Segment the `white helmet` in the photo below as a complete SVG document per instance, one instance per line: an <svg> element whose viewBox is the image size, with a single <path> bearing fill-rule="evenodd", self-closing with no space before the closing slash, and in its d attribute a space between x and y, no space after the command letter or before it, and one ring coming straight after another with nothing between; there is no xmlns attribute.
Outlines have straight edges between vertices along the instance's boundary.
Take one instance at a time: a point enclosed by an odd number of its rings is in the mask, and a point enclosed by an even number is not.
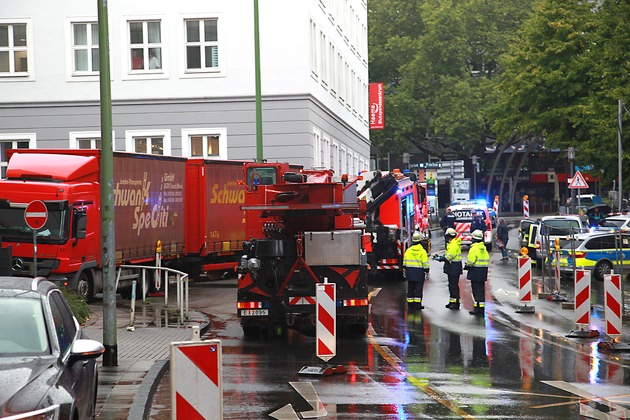
<svg viewBox="0 0 630 420"><path fill-rule="evenodd" d="M412 243L417 243L421 242L423 238L421 233L419 231L415 231L412 236Z"/></svg>
<svg viewBox="0 0 630 420"><path fill-rule="evenodd" d="M456 230L452 228L448 228L445 233L445 235L453 237L456 237L457 235L457 234Z"/></svg>
<svg viewBox="0 0 630 420"><path fill-rule="evenodd" d="M483 233L481 230L477 229L478 230L473 231L472 235L472 239L478 241L483 241Z"/></svg>

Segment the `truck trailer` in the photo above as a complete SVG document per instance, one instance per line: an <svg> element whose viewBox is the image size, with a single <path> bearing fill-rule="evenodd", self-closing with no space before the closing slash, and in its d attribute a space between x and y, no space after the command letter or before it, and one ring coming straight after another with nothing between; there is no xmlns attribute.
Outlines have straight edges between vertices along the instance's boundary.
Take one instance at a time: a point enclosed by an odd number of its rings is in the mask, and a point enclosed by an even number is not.
<svg viewBox="0 0 630 420"><path fill-rule="evenodd" d="M117 265L156 265L158 257L164 266L171 266L190 273L193 278L206 270L235 268L245 237L244 213L240 210L244 197L235 185L242 172L242 162L221 161L114 152L113 163L113 195L115 218L115 259ZM0 235L4 247L11 248L11 274L17 276L42 276L76 290L87 300L102 291L100 150L19 149L8 151L9 160L5 179L0 180ZM25 224L25 208L34 200L44 201L48 214L46 224L36 231L37 255L37 273L34 272L33 231ZM122 276L118 288L126 293L134 276Z"/></svg>

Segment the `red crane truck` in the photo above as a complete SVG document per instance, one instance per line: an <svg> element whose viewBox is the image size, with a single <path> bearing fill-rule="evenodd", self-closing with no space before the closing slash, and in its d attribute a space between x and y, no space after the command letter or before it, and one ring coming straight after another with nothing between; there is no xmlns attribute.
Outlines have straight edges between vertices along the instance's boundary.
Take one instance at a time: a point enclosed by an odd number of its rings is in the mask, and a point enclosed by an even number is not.
<svg viewBox="0 0 630 420"><path fill-rule="evenodd" d="M363 204L357 200L356 185L343 182L334 182L332 170L305 170L294 173L287 163L245 163L244 170L245 205L241 208L245 211L247 236L252 239L244 244L244 253L238 267L237 313L246 336L283 331L288 327L312 329L315 324L315 304L316 284L326 281L336 283L337 325L349 333L365 334L368 326L368 289L365 253L361 245L361 230L354 227L354 217L365 217Z"/></svg>
<svg viewBox="0 0 630 420"><path fill-rule="evenodd" d="M117 265L124 264L153 265L159 257L169 266L182 269L194 276L204 270L235 268L245 235L243 213L240 209L245 196L236 182L242 174L242 162L218 161L115 152L114 157L115 257ZM0 235L3 245L11 248L11 271L14 276L34 276L34 252L32 230L26 226L24 215L26 206L35 199L45 202L48 213L47 223L37 231L37 273L76 290L88 300L102 290L101 233L100 150L19 149L8 151L9 160L5 179L0 180ZM123 293L128 291L132 276L121 276L119 287ZM160 244L162 253L156 254Z"/></svg>

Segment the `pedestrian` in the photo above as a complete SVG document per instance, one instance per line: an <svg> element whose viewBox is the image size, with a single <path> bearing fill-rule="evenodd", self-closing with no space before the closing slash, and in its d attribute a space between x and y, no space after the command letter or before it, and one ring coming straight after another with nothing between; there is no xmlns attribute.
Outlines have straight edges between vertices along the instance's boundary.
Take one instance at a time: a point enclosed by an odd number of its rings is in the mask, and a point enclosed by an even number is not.
<svg viewBox="0 0 630 420"><path fill-rule="evenodd" d="M473 310L468 312L472 315L479 315L483 316L485 312L485 283L487 279L489 259L489 255L487 250L483 241L483 232L479 230L475 230L472 234L472 244L470 247L467 260L464 269L468 271L467 277L471 282L471 286L473 297L475 301L475 306Z"/></svg>
<svg viewBox="0 0 630 420"><path fill-rule="evenodd" d="M599 207L594 207L591 211L587 213L588 218L589 222L589 227L594 228L598 228L605 225L606 218L604 214L600 211Z"/></svg>
<svg viewBox="0 0 630 420"><path fill-rule="evenodd" d="M422 306L423 290L425 279L429 272L429 264L427 252L421 244L422 236L420 232L416 231L412 236L412 245L405 251L403 263L404 275L407 281L407 305L411 308L415 308L421 310L425 308Z"/></svg>
<svg viewBox="0 0 630 420"><path fill-rule="evenodd" d="M456 216L455 215L450 208L448 208L445 215L444 215L440 221L440 226L445 233L447 229L452 228L454 229L455 227Z"/></svg>
<svg viewBox="0 0 630 420"><path fill-rule="evenodd" d="M501 251L502 257L501 261L507 261L508 259L507 244L509 239L508 230L504 219L500 217L497 227L497 231L495 235L495 238L500 251Z"/></svg>
<svg viewBox="0 0 630 420"><path fill-rule="evenodd" d="M487 225L484 219L483 220L483 215L484 215L482 210L475 210L471 211L472 220L470 230L470 232L474 232L476 230L480 230L484 233L487 229Z"/></svg>
<svg viewBox="0 0 630 420"><path fill-rule="evenodd" d="M436 260L444 262L443 272L447 274L449 293L449 302L446 306L446 308L456 310L460 309L460 297L459 282L460 276L463 272L462 265L461 238L457 238L457 234L454 228L450 228L446 230L445 237L445 241L447 241L446 250L445 254L441 256L437 256Z"/></svg>

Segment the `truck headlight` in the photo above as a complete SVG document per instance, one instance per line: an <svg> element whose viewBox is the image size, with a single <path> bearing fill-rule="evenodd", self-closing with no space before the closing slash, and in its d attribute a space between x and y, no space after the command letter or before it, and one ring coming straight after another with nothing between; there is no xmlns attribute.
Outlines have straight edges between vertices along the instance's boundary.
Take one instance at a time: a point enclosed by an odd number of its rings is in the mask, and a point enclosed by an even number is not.
<svg viewBox="0 0 630 420"><path fill-rule="evenodd" d="M256 258L252 258L247 261L247 266L249 270L253 272L258 270L260 267L260 260Z"/></svg>

